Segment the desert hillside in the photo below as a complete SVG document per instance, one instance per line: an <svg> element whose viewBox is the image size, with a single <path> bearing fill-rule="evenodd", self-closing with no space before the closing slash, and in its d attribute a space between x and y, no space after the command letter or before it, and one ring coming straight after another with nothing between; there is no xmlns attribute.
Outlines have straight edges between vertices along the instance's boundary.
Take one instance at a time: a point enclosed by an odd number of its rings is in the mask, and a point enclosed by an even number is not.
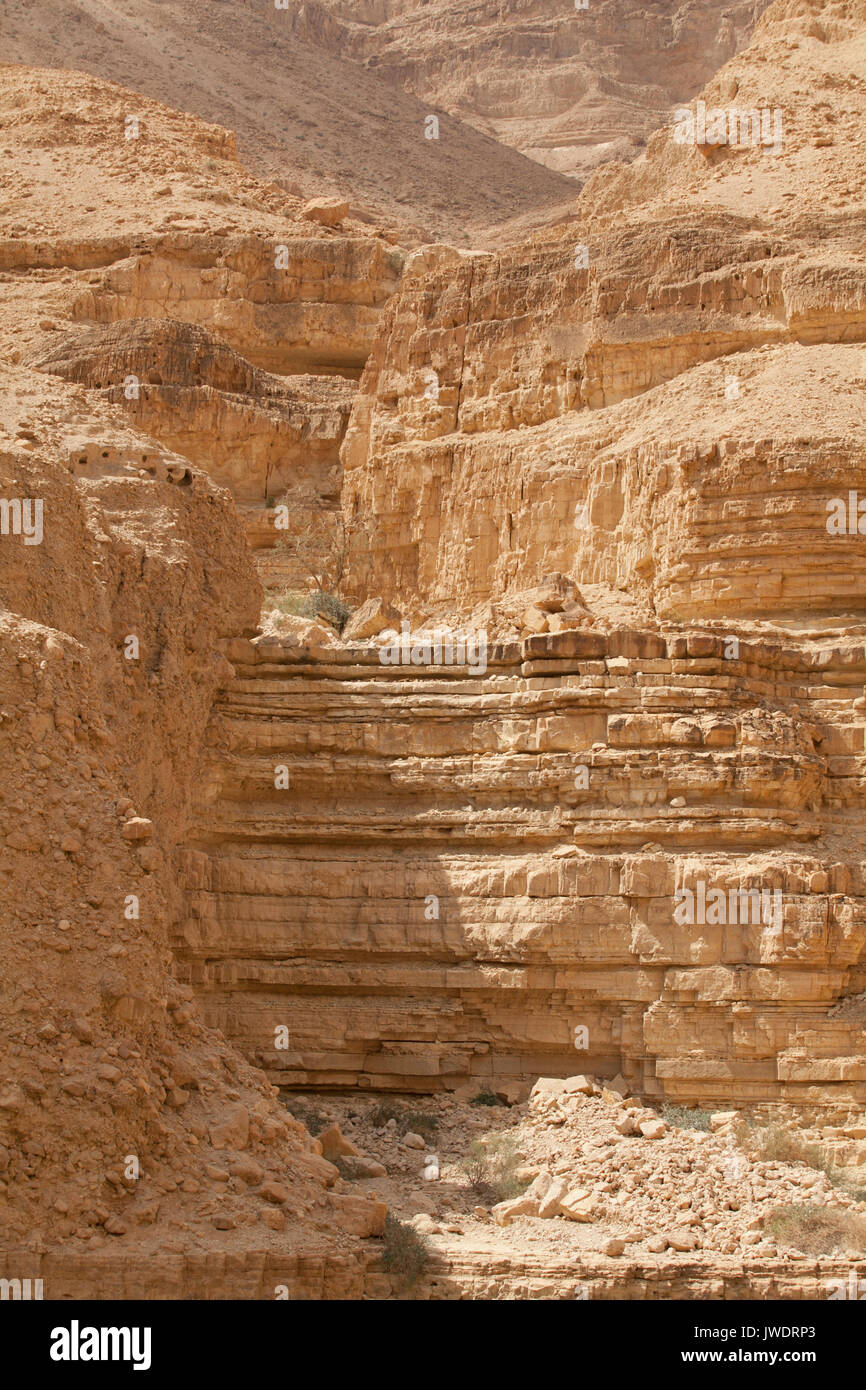
<svg viewBox="0 0 866 1390"><path fill-rule="evenodd" d="M240 155L250 169L288 194L349 196L363 217L397 227L408 244L444 236L466 244L474 229L500 223L516 215L556 209L572 200L578 188L572 180L542 166L444 110L388 82L359 63L349 62L341 47L332 52L296 33L290 11L263 0L51 0L48 10L6 1L0 9L3 60L19 64L80 70L234 131ZM428 117L435 113L440 123L439 139L427 139Z"/></svg>
<svg viewBox="0 0 866 1390"><path fill-rule="evenodd" d="M304 5L51 0L48 10L0 3L0 559L0 1062L0 1280L42 1279L47 1299L814 1300L866 1273L866 266L866 0L782 0L719 11L701 3L597 4L556 16L542 0L314 0ZM437 106L439 141L423 132Z"/></svg>

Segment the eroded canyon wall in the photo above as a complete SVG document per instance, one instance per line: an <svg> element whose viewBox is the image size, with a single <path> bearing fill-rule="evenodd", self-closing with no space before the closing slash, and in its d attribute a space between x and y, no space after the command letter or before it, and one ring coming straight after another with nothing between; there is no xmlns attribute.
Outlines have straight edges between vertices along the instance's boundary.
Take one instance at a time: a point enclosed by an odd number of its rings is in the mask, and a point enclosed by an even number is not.
<svg viewBox="0 0 866 1390"><path fill-rule="evenodd" d="M328 227L303 219L303 204L273 184L262 185L237 161L232 134L81 74L28 73L10 66L1 69L0 100L9 143L9 179L19 194L0 233L0 263L6 306L0 337L11 359L88 387L126 410L136 427L204 469L235 497L265 585L305 587L308 576L278 542L305 534L313 512L338 510L342 474L339 453L357 377L366 361L381 312L399 279L404 253L350 218ZM287 527L275 528L275 506L294 491ZM67 167L77 175L67 187Z"/></svg>
<svg viewBox="0 0 866 1390"><path fill-rule="evenodd" d="M633 157L677 101L688 100L745 42L767 0L749 0L723 8L693 0L634 5L602 0L582 5L553 0L478 0L474 3L356 3L352 0L292 0L294 32L329 51L346 53L363 62L368 71L446 110L551 169L581 179L601 162Z"/></svg>
<svg viewBox="0 0 866 1390"><path fill-rule="evenodd" d="M863 277L864 175L853 124L861 106L862 4L841 4L816 30L816 4L772 6L747 49L705 89L702 99L784 107L783 148L679 146L669 128L651 139L646 159L590 181L571 225L491 253L429 246L414 255L382 320L343 444L345 513L375 519L370 555L348 577L353 598L381 595L421 629L449 622L490 631L490 665L475 676L424 656L383 667L376 646L336 650L261 639L233 650L239 675L218 704L186 873L192 900L181 949L211 1018L243 1039L246 1050L287 1084L435 1089L485 1077L520 1082L586 1065L655 1096L713 1105L863 1099L863 986L864 562L859 499L864 496L866 284ZM768 894L769 914L677 920L679 893ZM838 93L835 145L827 142L823 88ZM290 1027L293 1045L280 1057L269 1041L278 1022ZM548 601L564 574L579 603ZM511 598L547 593L514 616Z"/></svg>

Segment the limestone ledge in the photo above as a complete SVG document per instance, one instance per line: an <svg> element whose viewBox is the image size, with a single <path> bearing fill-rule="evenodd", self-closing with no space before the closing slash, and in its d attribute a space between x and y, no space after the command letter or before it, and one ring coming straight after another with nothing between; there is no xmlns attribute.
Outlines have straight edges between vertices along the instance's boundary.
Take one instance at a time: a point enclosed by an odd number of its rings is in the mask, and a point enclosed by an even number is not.
<svg viewBox="0 0 866 1390"><path fill-rule="evenodd" d="M831 1257L754 1258L693 1255L672 1259L609 1258L590 1251L576 1264L572 1258L558 1263L548 1254L515 1253L501 1249L449 1249L447 1242L437 1240L412 1298L425 1301L488 1300L497 1299L566 1301L699 1299L704 1300L825 1300L840 1280L847 1288L852 1272L862 1280L866 1275L865 1264ZM394 1289L390 1276L381 1271L381 1253L366 1249L356 1256L313 1253L281 1256L262 1251L216 1252L156 1255L136 1258L99 1253L78 1256L64 1253L40 1256L29 1251L0 1253L0 1277L42 1279L44 1301L177 1299L184 1300L273 1300L288 1290L289 1301L385 1300L405 1296Z"/></svg>

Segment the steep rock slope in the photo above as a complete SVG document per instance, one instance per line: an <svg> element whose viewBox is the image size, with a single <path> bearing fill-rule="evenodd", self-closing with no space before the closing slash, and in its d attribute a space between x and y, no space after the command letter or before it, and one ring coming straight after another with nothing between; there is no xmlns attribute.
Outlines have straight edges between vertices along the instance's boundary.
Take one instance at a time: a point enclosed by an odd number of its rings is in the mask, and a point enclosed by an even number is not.
<svg viewBox="0 0 866 1390"><path fill-rule="evenodd" d="M5 168L0 181L6 201L0 211L0 272L4 277L4 313L0 321L0 344L17 360L96 389L128 411L135 424L201 466L234 492L267 582L284 583L305 578L275 546L281 537L304 531L312 508L337 508L341 473L338 454L357 377L366 361L382 307L397 283L404 255L356 221L329 229L301 219L302 204L274 185L258 182L238 161L231 133L81 74L7 68L0 69ZM304 492L287 531L277 532L273 505L292 486Z"/></svg>
<svg viewBox="0 0 866 1390"><path fill-rule="evenodd" d="M297 1297L357 1296L386 1289L360 1239L382 1230L384 1206L349 1192L304 1129L287 1115L263 1076L201 1021L191 990L179 981L168 942L181 907L173 855L186 836L190 785L215 691L234 674L221 649L227 638L255 631L262 596L231 495L104 400L114 370L146 373L146 346L132 334L128 360L93 350L113 330L96 327L108 277L136 277L160 248L176 271L158 282L169 301L179 285L205 285L227 242L216 234L151 233L153 209L162 205L195 226L208 208L198 189L155 203L169 168L190 170L210 150L225 173L221 218L231 202L245 209L244 235L266 265L276 236L313 261L316 243L299 220L242 202L253 183L232 157L228 135L151 105L141 115L140 143L124 140L125 93L89 78L2 69L4 202L0 225L0 627L3 781L0 815L2 1085L0 1089L0 1267L5 1278L43 1278L46 1297L266 1297L283 1284ZM179 325L180 354L158 347L168 382L197 360L214 393L265 395L268 374L189 322ZM70 382L31 369L22 359L55 354L63 341ZM320 310L297 290L283 301L304 321ZM346 314L347 334L364 334L354 309ZM292 388L281 380L274 386L285 410ZM186 319L211 310L204 294ZM317 242L339 250L339 236Z"/></svg>
<svg viewBox="0 0 866 1390"><path fill-rule="evenodd" d="M174 846L184 835L189 784L214 691L232 672L218 648L229 633L255 626L259 594L230 500L184 460L125 427L115 409L4 364L1 457L3 496L41 502L41 543L4 533L0 547L4 769L2 800L3 1082L0 1088L0 1263L5 1277L43 1277L46 1297L178 1293L178 1256L198 1262L200 1295L229 1298L240 1289L224 1265L229 1251L248 1259L259 1296L272 1297L280 1276L308 1295L358 1293L366 1277L353 1240L381 1228L381 1208L328 1190L337 1178L301 1127L287 1117L262 1077L201 1022L191 993L174 975L168 941L179 907L172 861Z"/></svg>
<svg viewBox="0 0 866 1390"><path fill-rule="evenodd" d="M391 302L365 374L344 447L346 508L376 515L379 545L358 586L421 607L450 600L469 605L538 578L542 567L574 573L576 581L617 584L659 615L686 617L693 590L674 592L700 561L713 584L697 589L697 613L732 614L812 609L861 607L859 537L827 533L825 502L859 481L866 299L862 252L866 214L863 126L866 92L858 73L864 51L863 4L854 2L822 9L816 4L774 6L763 16L752 44L704 93L706 103L782 110L782 152L746 146L679 145L670 129L653 136L645 161L596 174L581 197L576 223L501 252L464 254L448 248L420 250L407 265L401 294ZM760 564L758 589L734 583L745 554ZM827 136L828 89L838 135ZM658 563L669 544L671 571Z"/></svg>

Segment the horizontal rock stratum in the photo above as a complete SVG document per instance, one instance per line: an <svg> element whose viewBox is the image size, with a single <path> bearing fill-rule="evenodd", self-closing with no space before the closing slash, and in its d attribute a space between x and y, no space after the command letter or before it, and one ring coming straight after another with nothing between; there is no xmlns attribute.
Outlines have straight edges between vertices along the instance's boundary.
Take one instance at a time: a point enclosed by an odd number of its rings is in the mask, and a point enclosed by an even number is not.
<svg viewBox="0 0 866 1390"><path fill-rule="evenodd" d="M690 630L677 634L621 630L566 632L491 646L487 674L382 666L376 649L361 646L311 654L273 638L231 644L236 677L216 703L200 778L195 824L181 870L190 901L179 949L210 1021L236 1038L275 1081L290 1085L433 1090L462 1083L570 1074L577 1061L602 1074L623 1073L636 1092L705 1104L792 1099L805 1104L866 1097L863 1024L829 1016L839 998L863 989L864 880L845 838L862 794L864 714L853 706L866 678L864 641L784 646ZM724 892L724 909L683 922L676 894ZM274 1044L281 1024L290 1031L288 1047Z"/></svg>

